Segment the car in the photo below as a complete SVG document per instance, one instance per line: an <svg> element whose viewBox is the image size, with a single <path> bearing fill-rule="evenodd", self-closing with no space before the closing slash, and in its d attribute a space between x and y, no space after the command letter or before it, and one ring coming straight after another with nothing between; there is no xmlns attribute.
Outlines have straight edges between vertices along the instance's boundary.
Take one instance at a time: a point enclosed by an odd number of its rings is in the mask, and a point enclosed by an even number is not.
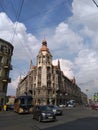
<svg viewBox="0 0 98 130"><path fill-rule="evenodd" d="M39 121L39 122L44 121L56 121L56 117L52 110L51 109L51 108L46 105L36 105L38 106L34 106L33 111L33 119L35 119Z"/></svg>
<svg viewBox="0 0 98 130"><path fill-rule="evenodd" d="M73 108L74 106L75 108L74 104L68 104L67 107Z"/></svg>
<svg viewBox="0 0 98 130"><path fill-rule="evenodd" d="M64 104L60 104L59 107L62 108L66 107L66 105Z"/></svg>
<svg viewBox="0 0 98 130"><path fill-rule="evenodd" d="M98 103L95 103L91 105L91 108L95 110L97 110L98 108Z"/></svg>
<svg viewBox="0 0 98 130"><path fill-rule="evenodd" d="M48 107L50 107L56 116L57 115L62 115L63 114L63 110L59 107L55 105L48 105Z"/></svg>
<svg viewBox="0 0 98 130"><path fill-rule="evenodd" d="M68 101L66 106L69 107L75 107L76 105L75 100L70 100Z"/></svg>

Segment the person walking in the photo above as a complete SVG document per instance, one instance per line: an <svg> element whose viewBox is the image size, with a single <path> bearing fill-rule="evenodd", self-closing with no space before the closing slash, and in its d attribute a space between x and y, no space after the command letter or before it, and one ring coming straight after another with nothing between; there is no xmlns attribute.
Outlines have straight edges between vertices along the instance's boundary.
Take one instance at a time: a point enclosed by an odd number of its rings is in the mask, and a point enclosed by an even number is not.
<svg viewBox="0 0 98 130"><path fill-rule="evenodd" d="M7 107L7 106L8 105L4 104L4 109L3 107L4 111L6 111Z"/></svg>

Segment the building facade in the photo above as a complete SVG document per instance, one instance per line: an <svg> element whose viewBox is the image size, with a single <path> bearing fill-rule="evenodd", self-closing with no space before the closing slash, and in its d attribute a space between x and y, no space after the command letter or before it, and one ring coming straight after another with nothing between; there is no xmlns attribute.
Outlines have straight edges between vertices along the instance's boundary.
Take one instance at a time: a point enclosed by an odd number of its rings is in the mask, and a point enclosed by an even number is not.
<svg viewBox="0 0 98 130"><path fill-rule="evenodd" d="M58 64L55 66L53 66L52 61L52 55L47 46L47 41L43 40L42 45L37 56L37 62L36 66L33 65L31 60L30 67L30 69L27 74L24 78L20 78L17 89L16 94L16 96L18 96L26 94L28 95L32 95L35 104L48 104L52 103L57 105L62 104L63 104L69 100L72 99L78 101L76 102L81 102L81 90L76 84L74 79L71 80L67 78L61 70L60 66L60 62L58 59Z"/></svg>
<svg viewBox="0 0 98 130"><path fill-rule="evenodd" d="M12 70L11 59L13 52L13 46L8 42L2 39L0 39L0 105L3 105L6 101L6 96L8 83L12 82L11 81L11 77L10 79L9 74L10 70Z"/></svg>

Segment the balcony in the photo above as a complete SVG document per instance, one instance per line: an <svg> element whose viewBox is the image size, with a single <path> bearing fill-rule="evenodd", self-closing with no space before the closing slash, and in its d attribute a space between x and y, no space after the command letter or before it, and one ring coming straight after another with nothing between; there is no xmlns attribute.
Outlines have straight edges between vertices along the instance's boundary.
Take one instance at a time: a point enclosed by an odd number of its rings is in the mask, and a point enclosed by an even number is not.
<svg viewBox="0 0 98 130"><path fill-rule="evenodd" d="M12 83L11 82L11 78L5 78L1 80L4 82Z"/></svg>
<svg viewBox="0 0 98 130"><path fill-rule="evenodd" d="M12 65L4 65L5 70L6 69L8 69L12 70Z"/></svg>

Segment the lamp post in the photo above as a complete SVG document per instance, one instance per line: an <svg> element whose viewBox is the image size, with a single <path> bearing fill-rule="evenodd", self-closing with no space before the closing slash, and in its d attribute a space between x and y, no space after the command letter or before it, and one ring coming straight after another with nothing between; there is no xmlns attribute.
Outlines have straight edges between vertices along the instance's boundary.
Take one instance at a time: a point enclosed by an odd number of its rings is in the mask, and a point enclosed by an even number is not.
<svg viewBox="0 0 98 130"><path fill-rule="evenodd" d="M86 90L87 98L87 104L89 104L89 99L88 95L89 89L84 89Z"/></svg>

